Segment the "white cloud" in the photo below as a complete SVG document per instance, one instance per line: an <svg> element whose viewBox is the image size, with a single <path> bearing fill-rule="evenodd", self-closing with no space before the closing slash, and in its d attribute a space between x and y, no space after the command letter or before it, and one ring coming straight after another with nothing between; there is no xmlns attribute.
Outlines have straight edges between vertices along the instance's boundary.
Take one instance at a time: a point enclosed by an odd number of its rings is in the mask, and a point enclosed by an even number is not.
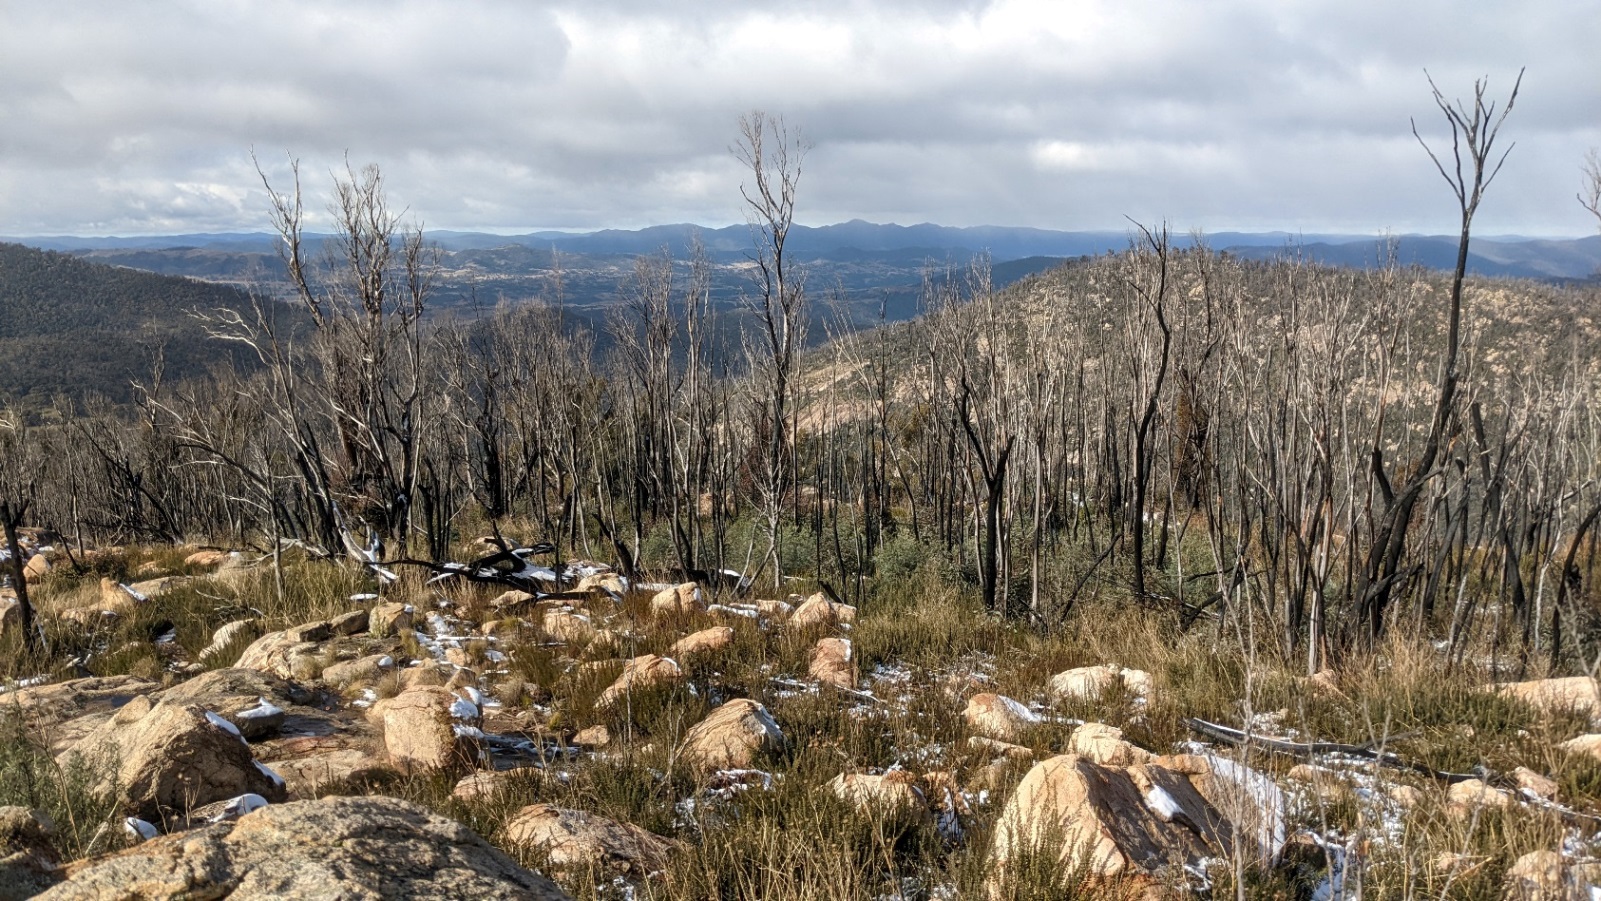
<svg viewBox="0 0 1601 901"><path fill-rule="evenodd" d="M1441 0L1186 3L1181 0L832 1L792 5L596 0L581 3L202 0L157 4L0 2L0 234L263 229L265 198L249 159L252 147L280 178L284 150L302 156L310 191L344 158L381 164L396 201L440 228L627 227L688 219L713 224L739 221L739 168L728 153L739 113L756 107L782 113L814 142L802 191L800 217L811 224L846 218L1120 228L1125 215L1172 218L1181 227L1451 231L1451 200L1410 134L1410 116L1432 141L1445 139L1422 70L1455 97L1486 72L1502 97L1521 64L1531 67L1506 135L1519 144L1485 206L1480 226L1490 232L1583 233L1593 227L1571 198L1585 149L1601 143L1601 102L1592 61L1601 8L1591 0L1528 0L1513 11Z"/></svg>

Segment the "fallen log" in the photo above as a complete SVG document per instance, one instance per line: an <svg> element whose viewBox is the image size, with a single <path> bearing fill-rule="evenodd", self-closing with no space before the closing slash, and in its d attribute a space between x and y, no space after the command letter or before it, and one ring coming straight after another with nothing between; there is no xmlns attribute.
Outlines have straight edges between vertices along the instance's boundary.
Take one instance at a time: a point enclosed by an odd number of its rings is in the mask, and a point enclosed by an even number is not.
<svg viewBox="0 0 1601 901"><path fill-rule="evenodd" d="M1374 750L1371 746L1331 742L1295 742L1253 734L1196 718L1185 718L1184 723L1192 731L1216 741L1235 746L1251 746L1283 755L1306 759L1325 754L1339 754L1372 761L1383 767L1414 772L1448 784L1484 778L1482 774L1463 774L1440 771L1390 752Z"/></svg>

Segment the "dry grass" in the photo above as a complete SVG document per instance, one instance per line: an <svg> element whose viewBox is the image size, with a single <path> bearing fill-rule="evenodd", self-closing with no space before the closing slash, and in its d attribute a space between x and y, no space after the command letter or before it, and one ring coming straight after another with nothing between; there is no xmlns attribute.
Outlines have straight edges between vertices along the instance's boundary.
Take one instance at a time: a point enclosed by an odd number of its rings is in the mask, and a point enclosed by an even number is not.
<svg viewBox="0 0 1601 901"><path fill-rule="evenodd" d="M1171 616L1130 607L1113 595L1080 599L1067 619L1044 630L994 616L944 566L915 564L874 587L849 635L862 679L859 694L801 688L817 630L789 630L708 615L653 619L643 598L593 612L618 639L570 647L548 646L535 625L508 628L509 677L522 686L506 704L541 704L543 733L562 737L597 722L612 730L613 746L552 763L490 798L459 801L448 778L420 774L379 786L335 786L340 791L382 791L425 803L503 844L507 819L528 803L546 802L600 813L685 842L663 877L638 887L636 897L669 899L982 898L995 878L988 857L991 824L1029 764L1000 762L966 743L973 732L960 715L966 698L979 691L998 691L1035 708L1047 719L1021 740L1041 758L1064 750L1076 719L1115 724L1140 747L1168 754L1195 740L1184 719L1198 717L1281 735L1381 747L1438 770L1507 773L1520 764L1557 779L1563 804L1592 814L1601 808L1601 761L1567 756L1554 745L1589 727L1580 716L1543 714L1484 690L1484 674L1448 668L1426 638L1397 633L1381 649L1344 662L1336 691L1317 691L1285 666L1246 655L1227 628L1203 627L1181 634ZM1415 775L1355 768L1355 782L1320 796L1283 778L1296 760L1254 752L1247 762L1279 779L1291 792L1290 832L1311 832L1356 848L1350 872L1369 898L1498 897L1507 869L1519 854L1573 840L1577 828L1554 813L1523 805L1466 815L1449 809L1441 788ZM82 654L93 673L127 672L170 681L172 653L155 642L167 631L192 660L219 625L248 614L270 630L352 609L349 596L375 588L362 573L340 564L293 559L284 566L282 588L269 565L229 578L194 578L92 635L52 625L59 660ZM758 761L771 785L732 791L696 776L676 755L683 733L717 704L732 697L754 697L770 709L790 740L786 750ZM967 790L959 835L938 829L933 815L868 814L834 799L826 784L841 773L879 773L891 768L953 775ZM60 772L21 735L0 740L0 802L36 805L77 824L64 851L87 852L103 801L84 793L81 775ZM684 683L631 695L625 704L597 710L595 701L629 656L665 652L682 634L725 623L735 628L731 647L683 662ZM1324 873L1323 854L1302 849L1270 873L1244 871L1242 884L1226 864L1212 874L1211 897L1305 898ZM127 578L132 572L185 575L181 555L133 549L80 574L60 573L39 587L42 608L53 611L80 603L102 576ZM1050 676L1067 668L1111 662L1151 673L1150 698L1115 690L1100 698L1053 702L1044 688ZM1006 872L1001 898L1110 898L1116 887L1090 882L1044 858L1022 860ZM495 592L477 586L436 593L410 576L384 593L430 610L438 599L477 622L505 618L485 603ZM566 886L581 899L619 897L619 886L596 872L566 876ZM1387 800L1386 786L1404 783L1420 790L1423 800L1404 813ZM30 675L37 662L10 658L9 675ZM507 847L531 865L538 855Z"/></svg>

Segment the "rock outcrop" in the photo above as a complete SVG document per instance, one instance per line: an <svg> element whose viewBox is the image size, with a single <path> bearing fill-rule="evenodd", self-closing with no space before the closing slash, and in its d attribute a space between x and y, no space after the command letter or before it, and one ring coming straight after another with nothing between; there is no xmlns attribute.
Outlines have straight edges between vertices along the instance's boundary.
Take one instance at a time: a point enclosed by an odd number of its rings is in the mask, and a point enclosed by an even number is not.
<svg viewBox="0 0 1601 901"><path fill-rule="evenodd" d="M605 709L625 702L628 698L664 688L682 681L684 677L681 669L674 660L653 654L646 654L629 660L616 680L603 691L596 701L596 708Z"/></svg>
<svg viewBox="0 0 1601 901"><path fill-rule="evenodd" d="M1597 680L1587 676L1546 679L1504 684L1497 687L1498 694L1520 700L1543 711L1562 712L1576 710L1593 716L1601 715L1601 686L1597 685Z"/></svg>
<svg viewBox="0 0 1601 901"><path fill-rule="evenodd" d="M650 603L651 612L656 615L687 615L706 612L708 605L698 585L693 582L687 582L663 590L654 595Z"/></svg>
<svg viewBox="0 0 1601 901"><path fill-rule="evenodd" d="M1504 897L1508 901L1589 901L1601 894L1601 864L1575 861L1565 858L1559 851L1541 850L1528 853L1518 858L1507 872Z"/></svg>
<svg viewBox="0 0 1601 901"><path fill-rule="evenodd" d="M396 636L411 629L414 612L414 608L410 605L394 602L376 605L369 613L369 630L373 635L383 637Z"/></svg>
<svg viewBox="0 0 1601 901"><path fill-rule="evenodd" d="M1254 857L1264 865L1275 858L1284 842L1282 799L1270 779L1228 761L1207 757L1153 758L1150 763L1126 767L1102 766L1076 753L1049 758L1033 767L1019 784L997 820L991 851L997 872L992 887L998 891L1008 877L1008 867L1024 855L1039 854L1057 859L1064 871L1089 880L1117 878L1153 884L1165 876L1176 876L1171 867L1197 867L1204 858L1233 854L1236 822L1244 836L1257 840ZM1233 803L1235 799L1263 805L1252 813ZM1219 805L1235 810L1234 820Z"/></svg>
<svg viewBox="0 0 1601 901"><path fill-rule="evenodd" d="M185 815L195 807L249 793L258 794L272 802L286 799L285 784L274 772L258 763L238 730L225 719L198 705L174 703L153 704L145 697L125 704L114 716L63 753L62 759L80 758L102 776L97 790L118 792L119 805L126 814L154 822Z"/></svg>
<svg viewBox="0 0 1601 901"><path fill-rule="evenodd" d="M410 689L374 705L372 714L382 722L385 747L392 762L401 769L454 770L470 766L476 761L478 753L478 724L480 713L476 706L442 687L425 686Z"/></svg>
<svg viewBox="0 0 1601 901"><path fill-rule="evenodd" d="M23 807L0 807L0 901L18 901L35 896L55 883L59 877L57 873L60 857L53 844L54 826L45 814Z"/></svg>
<svg viewBox="0 0 1601 901"><path fill-rule="evenodd" d="M672 645L668 655L676 659L685 659L692 656L712 653L725 649L733 643L735 633L732 627L718 626L692 633L680 639Z"/></svg>
<svg viewBox="0 0 1601 901"><path fill-rule="evenodd" d="M1146 762L1154 755L1124 740L1121 730L1101 723L1085 723L1075 729L1070 740L1070 750L1100 765L1127 766Z"/></svg>
<svg viewBox="0 0 1601 901"><path fill-rule="evenodd" d="M782 732L764 706L750 699L735 699L717 708L685 733L681 748L684 759L702 772L750 766L759 753L781 750L785 741Z"/></svg>
<svg viewBox="0 0 1601 901"><path fill-rule="evenodd" d="M1052 676L1047 685L1047 691L1059 700L1093 700L1100 697L1115 686L1119 686L1129 694L1138 697L1147 697L1151 687L1150 675L1142 670L1127 669L1117 665L1094 665L1067 670Z"/></svg>
<svg viewBox="0 0 1601 901"><path fill-rule="evenodd" d="M308 679L316 677L321 670L322 662L319 658L321 646L317 643L329 637L317 638L318 631L307 627L326 625L318 623L281 631L267 633L250 644L233 666L268 673L287 679Z"/></svg>
<svg viewBox="0 0 1601 901"><path fill-rule="evenodd" d="M834 603L823 593L819 592L810 596L794 609L787 619L786 626L790 628L799 629L834 626L843 623L855 622L857 608L849 605Z"/></svg>
<svg viewBox="0 0 1601 901"><path fill-rule="evenodd" d="M636 826L591 813L543 804L536 804L520 809L505 826L506 840L513 845L542 856L557 873L582 873L594 868L606 874L641 880L664 870L677 843Z"/></svg>
<svg viewBox="0 0 1601 901"><path fill-rule="evenodd" d="M829 637L818 640L811 653L808 670L810 677L822 684L842 689L853 689L857 681L852 644L848 639Z"/></svg>
<svg viewBox="0 0 1601 901"><path fill-rule="evenodd" d="M234 820L148 841L129 849L71 865L66 880L38 897L47 901L84 901L109 898L176 899L228 898L232 901L262 901L287 898L414 899L474 898L501 901L554 901L570 897L544 878L521 867L463 825L397 799L382 797L344 797L271 805Z"/></svg>
<svg viewBox="0 0 1601 901"><path fill-rule="evenodd" d="M986 691L972 697L963 712L964 719L970 728L979 735L1009 743L1016 743L1025 732L1041 721L1039 716L1014 699Z"/></svg>

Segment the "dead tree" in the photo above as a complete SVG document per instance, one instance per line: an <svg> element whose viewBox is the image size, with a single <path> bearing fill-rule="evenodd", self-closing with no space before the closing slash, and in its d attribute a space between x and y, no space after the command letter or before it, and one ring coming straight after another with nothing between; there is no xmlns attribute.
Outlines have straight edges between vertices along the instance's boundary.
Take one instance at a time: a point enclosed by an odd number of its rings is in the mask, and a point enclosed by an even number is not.
<svg viewBox="0 0 1601 901"><path fill-rule="evenodd" d="M1143 269L1148 265L1154 272L1136 271L1129 284L1135 302L1126 322L1131 331L1133 382L1141 391L1139 398L1131 398L1127 413L1133 441L1130 480L1125 526L1130 536L1130 550L1133 566L1133 592L1142 599L1147 595L1147 565L1145 547L1148 512L1146 508L1155 466L1157 418L1171 361L1173 331L1166 317L1169 285L1169 241L1166 227L1154 232L1142 225L1140 229L1142 242L1131 263Z"/></svg>
<svg viewBox="0 0 1601 901"><path fill-rule="evenodd" d="M1472 221L1485 192L1500 170L1511 147L1495 156L1495 143L1501 127L1515 102L1522 77L1521 70L1504 107L1497 112L1496 103L1487 99L1488 79L1476 80L1472 104L1448 101L1430 78L1433 99L1451 129L1450 166L1425 142L1413 121L1413 133L1452 190L1460 210L1460 237L1447 314L1447 327L1432 418L1423 446L1415 461L1403 469L1393 461L1387 461L1377 440L1370 450L1370 463L1382 496L1382 515L1376 525L1356 589L1359 625L1365 625L1370 640L1382 635L1388 606L1410 576L1406 553L1409 526L1424 488L1436 474L1436 466L1454 423L1459 380L1458 361L1461 344L1461 311Z"/></svg>
<svg viewBox="0 0 1601 901"><path fill-rule="evenodd" d="M1598 225L1601 225L1601 150L1592 149L1588 154L1584 170L1584 186L1578 197L1581 205L1597 219Z"/></svg>
<svg viewBox="0 0 1601 901"><path fill-rule="evenodd" d="M754 292L744 297L746 308L755 315L757 336L746 343L758 392L755 402L756 433L761 443L757 491L767 531L768 546L764 562L774 566L775 587L781 585L780 523L786 494L793 479L793 382L798 354L804 339L806 300L804 276L788 253L787 241L794 219L797 188L807 144L789 133L782 118L755 111L740 117L741 139L732 152L748 168L753 184L741 187L753 240Z"/></svg>

